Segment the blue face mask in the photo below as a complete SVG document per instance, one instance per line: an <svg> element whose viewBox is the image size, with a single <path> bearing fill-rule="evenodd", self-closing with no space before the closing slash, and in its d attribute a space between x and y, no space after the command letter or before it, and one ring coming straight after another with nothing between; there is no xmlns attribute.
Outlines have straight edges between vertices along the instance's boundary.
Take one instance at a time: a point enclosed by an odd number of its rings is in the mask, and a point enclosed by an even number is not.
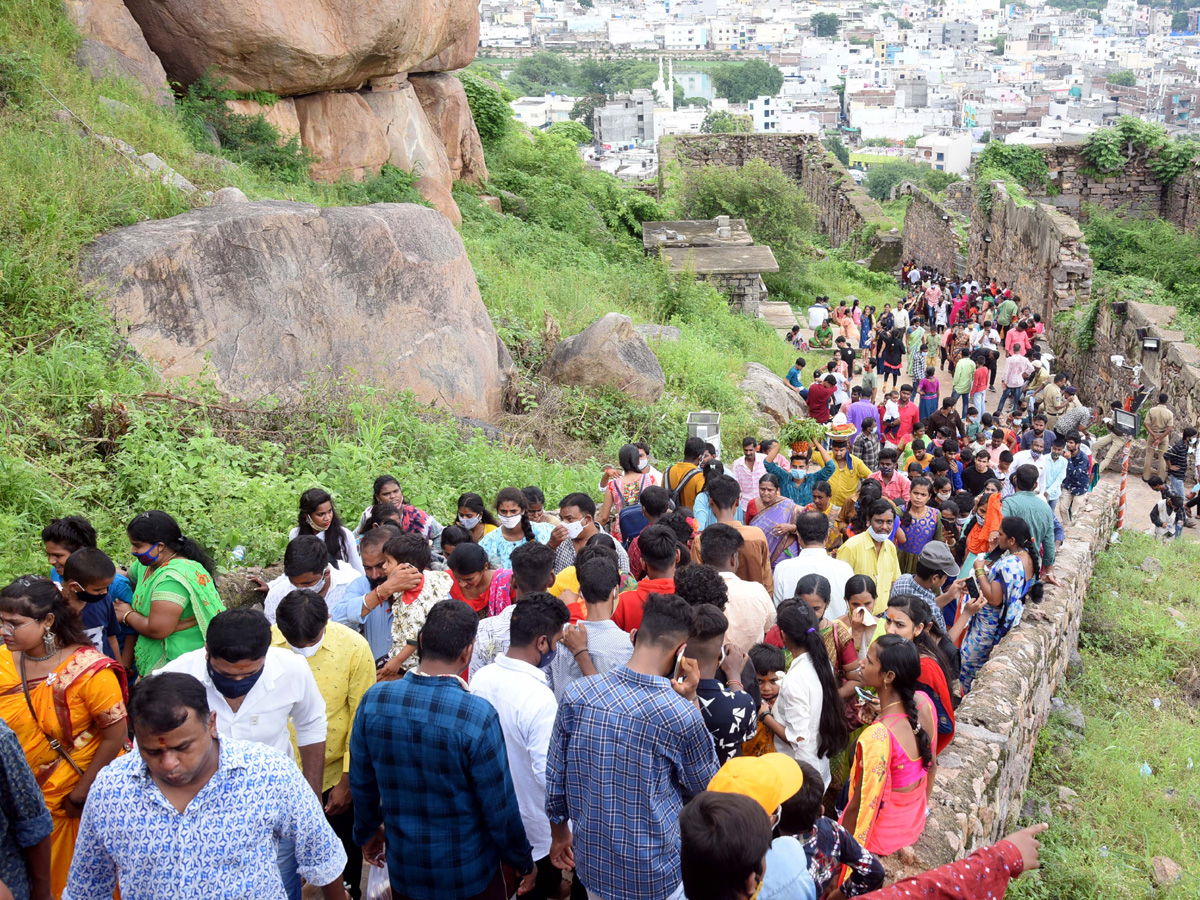
<svg viewBox="0 0 1200 900"><path fill-rule="evenodd" d="M157 563L161 554L152 555L148 552L142 553L133 553L132 555L145 566L150 566Z"/></svg>
<svg viewBox="0 0 1200 900"><path fill-rule="evenodd" d="M206 664L208 673L215 689L223 696L229 698L245 697L262 675L263 667L254 673L241 678L233 678L217 672L208 660Z"/></svg>
<svg viewBox="0 0 1200 900"><path fill-rule="evenodd" d="M537 667L540 669L544 669L548 668L555 657L557 653L557 645L556 645L541 654Z"/></svg>

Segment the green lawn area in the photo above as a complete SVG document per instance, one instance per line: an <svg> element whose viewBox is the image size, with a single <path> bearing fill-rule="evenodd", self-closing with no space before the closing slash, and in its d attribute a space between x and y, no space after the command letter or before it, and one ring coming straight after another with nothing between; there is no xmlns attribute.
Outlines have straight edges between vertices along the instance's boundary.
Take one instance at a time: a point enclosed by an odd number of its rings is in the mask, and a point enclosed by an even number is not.
<svg viewBox="0 0 1200 900"><path fill-rule="evenodd" d="M1121 542L1100 557L1087 601L1080 644L1084 672L1060 693L1066 701L1079 706L1087 720L1082 739L1055 716L1040 735L1027 799L1050 804L1052 813L1042 852L1043 869L1014 883L1010 898L1097 898L1101 900L1154 897L1164 900L1196 898L1200 887L1200 672L1200 604L1193 579L1200 568L1200 545L1190 541L1163 542L1126 532ZM1154 891L1151 872L1153 857L1166 856L1183 868L1182 880ZM1157 577L1140 567L1151 555L1162 565ZM1080 796L1061 802L1058 788L1068 787Z"/></svg>

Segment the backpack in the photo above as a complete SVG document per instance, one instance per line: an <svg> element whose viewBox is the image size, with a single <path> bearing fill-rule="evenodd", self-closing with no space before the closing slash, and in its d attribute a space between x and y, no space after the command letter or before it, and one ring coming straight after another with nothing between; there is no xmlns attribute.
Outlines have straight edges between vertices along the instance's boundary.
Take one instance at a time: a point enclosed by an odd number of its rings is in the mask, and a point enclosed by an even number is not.
<svg viewBox="0 0 1200 900"><path fill-rule="evenodd" d="M674 509L684 505L681 499L682 493L684 488L696 474L702 474L700 467L696 467L686 473L675 488L667 487L671 509ZM668 469L663 481L669 481L669 475L670 469ZM622 532L624 535L623 526L622 524Z"/></svg>
<svg viewBox="0 0 1200 900"><path fill-rule="evenodd" d="M621 543L627 551L632 542L649 523L642 508L640 501L640 495L645 486L645 475L639 485L637 500L630 502L624 502L618 516L618 524L621 535Z"/></svg>

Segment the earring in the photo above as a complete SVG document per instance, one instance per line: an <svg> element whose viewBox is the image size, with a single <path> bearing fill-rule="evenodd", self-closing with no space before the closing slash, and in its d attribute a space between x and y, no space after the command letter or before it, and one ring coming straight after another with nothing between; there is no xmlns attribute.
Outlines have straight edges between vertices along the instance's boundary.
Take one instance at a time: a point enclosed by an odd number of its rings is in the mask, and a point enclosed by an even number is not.
<svg viewBox="0 0 1200 900"><path fill-rule="evenodd" d="M58 649L58 644L57 637L48 629L44 632L43 639L43 643L46 650L47 654L54 654Z"/></svg>

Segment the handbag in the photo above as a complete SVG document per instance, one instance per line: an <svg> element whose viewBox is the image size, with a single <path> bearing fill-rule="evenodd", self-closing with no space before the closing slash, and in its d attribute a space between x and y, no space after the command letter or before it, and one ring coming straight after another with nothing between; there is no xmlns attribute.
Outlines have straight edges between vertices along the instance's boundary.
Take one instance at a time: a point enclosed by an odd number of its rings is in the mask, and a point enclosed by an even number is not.
<svg viewBox="0 0 1200 900"><path fill-rule="evenodd" d="M20 666L21 683L25 699L34 721L38 728L43 734L51 748L81 777L86 773L77 765L68 752L57 739L51 736L42 726L33 707L25 670L25 659L23 653Z"/></svg>

